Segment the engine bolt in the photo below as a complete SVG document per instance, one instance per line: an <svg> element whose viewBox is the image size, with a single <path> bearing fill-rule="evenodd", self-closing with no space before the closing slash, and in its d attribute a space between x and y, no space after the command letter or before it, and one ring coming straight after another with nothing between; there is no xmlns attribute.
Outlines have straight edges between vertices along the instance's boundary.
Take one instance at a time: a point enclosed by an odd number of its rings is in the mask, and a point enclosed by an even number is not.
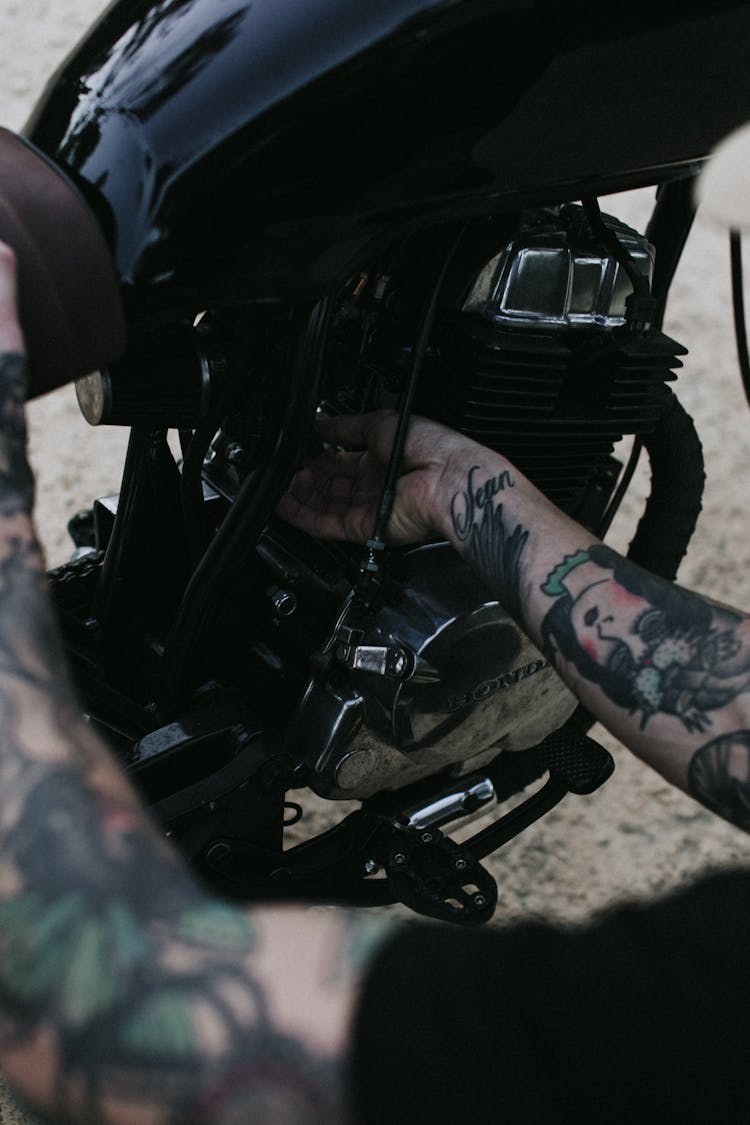
<svg viewBox="0 0 750 1125"><path fill-rule="evenodd" d="M295 612L297 608L297 598L294 593L285 589L278 587L271 587L268 592L273 607L276 614L281 618L286 618L292 616Z"/></svg>
<svg viewBox="0 0 750 1125"><path fill-rule="evenodd" d="M230 464L237 465L242 463L245 458L245 454L241 445L237 442L229 442L225 449L225 457Z"/></svg>
<svg viewBox="0 0 750 1125"><path fill-rule="evenodd" d="M396 865L402 865L406 863L407 858L404 853L396 853L393 857L393 863Z"/></svg>
<svg viewBox="0 0 750 1125"><path fill-rule="evenodd" d="M486 905L487 901L485 896L481 894L476 894L473 899L474 905L479 908L482 908Z"/></svg>
<svg viewBox="0 0 750 1125"><path fill-rule="evenodd" d="M468 865L467 861L462 858L457 858L454 862L454 866L455 870L459 871L463 871L467 869Z"/></svg>
<svg viewBox="0 0 750 1125"><path fill-rule="evenodd" d="M210 865L217 871L226 871L232 866L232 850L229 844L225 842L215 842L209 849L206 857Z"/></svg>
<svg viewBox="0 0 750 1125"><path fill-rule="evenodd" d="M423 844L428 844L432 842L433 838L432 833L428 832L422 832L420 839Z"/></svg>

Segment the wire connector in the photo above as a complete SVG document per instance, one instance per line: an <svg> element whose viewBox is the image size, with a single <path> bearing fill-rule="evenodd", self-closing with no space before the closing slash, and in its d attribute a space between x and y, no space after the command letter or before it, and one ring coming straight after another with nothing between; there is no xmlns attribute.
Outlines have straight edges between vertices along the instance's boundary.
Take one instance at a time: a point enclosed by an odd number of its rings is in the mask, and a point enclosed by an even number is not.
<svg viewBox="0 0 750 1125"><path fill-rule="evenodd" d="M366 553L360 565L360 571L364 573L374 574L380 571L380 558L378 557L385 549L385 542L379 538L371 538L366 541Z"/></svg>

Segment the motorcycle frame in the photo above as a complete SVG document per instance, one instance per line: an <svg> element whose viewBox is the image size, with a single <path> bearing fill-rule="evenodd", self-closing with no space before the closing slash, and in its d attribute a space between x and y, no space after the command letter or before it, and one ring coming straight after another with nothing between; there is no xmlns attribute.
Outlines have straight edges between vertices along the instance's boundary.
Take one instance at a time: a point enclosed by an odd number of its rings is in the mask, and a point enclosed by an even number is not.
<svg viewBox="0 0 750 1125"><path fill-rule="evenodd" d="M132 327L193 316L205 309L288 309L293 353L288 400L267 464L249 477L210 546L197 561L178 520L165 528L161 513L181 511L180 485L163 431L134 428L90 627L65 610L64 599L91 580L91 566L57 574L64 628L87 706L127 743L183 716L203 678L207 631L231 575L238 573L294 469L315 408L332 303L347 277L420 230L451 229L473 218L513 214L523 207L561 203L647 185L659 187L647 237L656 248L654 325L661 326L671 283L694 217L692 182L710 147L750 114L750 68L741 28L749 26L750 5L723 2L707 16L703 4L687 3L677 18L636 0L622 24L590 2L558 6L522 0L385 1L377 6L352 5L345 0L301 0L283 8L241 0L117 0L53 78L26 128L27 136L79 185L108 236ZM372 842L396 814L387 800L373 799L361 813L288 857L294 895L377 902L390 892L362 879L362 860L369 848L384 866L398 867L389 841ZM155 694L143 707L112 685L128 677L122 622L145 591L174 617L163 648L153 654L158 673ZM528 798L510 823L474 845L477 852L561 797L571 780L550 778L540 797ZM281 782L292 783L276 748L258 743L258 769L278 770L270 806L278 813ZM290 880L249 875L241 893L289 894ZM713 94L728 70L736 80L733 100L718 103ZM541 773L539 750L518 767L529 782ZM274 75L267 64L281 51L286 64ZM312 177L312 157L322 150L327 159ZM417 797L399 790L398 802Z"/></svg>

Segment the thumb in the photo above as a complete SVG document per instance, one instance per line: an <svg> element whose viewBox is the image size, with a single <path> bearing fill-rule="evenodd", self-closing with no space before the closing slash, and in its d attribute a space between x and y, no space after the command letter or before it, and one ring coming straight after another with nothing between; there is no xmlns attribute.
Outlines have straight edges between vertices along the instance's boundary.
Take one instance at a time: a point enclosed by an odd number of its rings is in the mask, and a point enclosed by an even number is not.
<svg viewBox="0 0 750 1125"><path fill-rule="evenodd" d="M14 252L8 245L0 241L0 352L4 353L13 352L22 353L24 349L23 337L18 319L17 299L16 260Z"/></svg>

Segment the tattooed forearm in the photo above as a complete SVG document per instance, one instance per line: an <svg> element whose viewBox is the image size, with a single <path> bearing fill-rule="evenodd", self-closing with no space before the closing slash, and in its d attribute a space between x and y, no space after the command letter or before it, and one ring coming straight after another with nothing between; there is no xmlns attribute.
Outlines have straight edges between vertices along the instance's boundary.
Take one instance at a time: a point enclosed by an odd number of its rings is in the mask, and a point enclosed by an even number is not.
<svg viewBox="0 0 750 1125"><path fill-rule="evenodd" d="M689 769L688 784L689 792L710 809L746 831L750 831L750 731L744 730L717 738L700 749L692 758Z"/></svg>
<svg viewBox="0 0 750 1125"><path fill-rule="evenodd" d="M495 497L504 491L515 487L515 481L508 470L486 478L480 484L479 466L474 466L469 470L466 488L453 495L450 507L451 523L458 543L463 546L465 556L510 614L517 620L523 620L524 614L522 559L529 533L517 524L511 531L505 517L503 505L495 503Z"/></svg>
<svg viewBox="0 0 750 1125"><path fill-rule="evenodd" d="M26 456L26 429L24 413L24 405L26 394L26 371L24 357L18 354L1 353L0 358L0 512L7 513L14 511L30 512L33 504L34 487L32 474Z"/></svg>
<svg viewBox="0 0 750 1125"><path fill-rule="evenodd" d="M196 885L183 864L146 817L124 777L82 719L64 674L62 655L45 592L44 568L28 513L32 499L23 422L23 367L17 356L0 359L0 1063L28 1102L55 1121L241 1122L315 1123L345 1119L342 1045L335 1034L361 971L352 955L362 948L367 922L300 912L288 921L260 910L254 917L211 899Z"/></svg>
<svg viewBox="0 0 750 1125"><path fill-rule="evenodd" d="M456 493L451 500L451 517L454 529L459 542L464 542L471 534L477 517L487 508L492 508L494 498L498 493L514 486L514 481L509 471L504 471L488 478L479 486L477 482L479 467L475 465L469 471L466 489Z"/></svg>
<svg viewBox="0 0 750 1125"><path fill-rule="evenodd" d="M543 640L556 662L569 661L584 678L599 685L608 698L631 713L640 715L642 729L653 715L664 714L677 716L687 731L700 732L711 726L711 716L750 689L750 621L739 613L713 604L644 571L603 545L596 545L567 556L548 576L541 591L555 602L542 623Z"/></svg>
<svg viewBox="0 0 750 1125"><path fill-rule="evenodd" d="M476 463L468 472L465 485L453 493L449 508L442 508L446 533L510 613L542 647L562 677L589 710L650 764L717 812L742 827L750 828L750 629L750 617L688 591L646 571L602 544L556 509L500 456L487 453L482 472ZM737 730L740 734L708 741L703 732Z"/></svg>
<svg viewBox="0 0 750 1125"><path fill-rule="evenodd" d="M134 1106L162 1122L335 1122L345 1119L341 1050L311 1034L316 1014L302 1006L292 994L280 1016L280 991L292 989L301 949L305 957L298 980L304 983L307 1006L319 995L322 1010L340 992L352 991L360 971L355 958L366 936L343 916L325 916L325 942L313 936L319 917L283 920L292 937L286 957L278 953L281 926L272 931L261 911L255 918L206 897L159 834L150 826L132 794L88 729L76 718L66 692L52 692L53 668L46 683L6 664L0 671L0 789L4 813L0 827L0 1057L11 1082L29 1069L25 1059L46 1036L55 1046L41 1056L49 1071L34 1076L46 1096L41 1100L21 1081L27 1100L56 1120L125 1120ZM35 649L32 659L42 667L46 654Z"/></svg>
<svg viewBox="0 0 750 1125"><path fill-rule="evenodd" d="M44 771L17 760L15 794L22 803L19 819L5 845L4 882L12 870L17 889L0 902L0 1047L10 1078L14 1078L14 1057L46 1030L57 1040L53 1095L46 1107L56 1121L109 1119L136 1106L174 1122L278 1121L299 1123L343 1120L342 1081L335 1055L316 1048L276 1017L273 982L258 964L266 955L267 931L245 914L204 897L159 838L148 829L135 805L87 784L75 764ZM330 984L326 959L316 965L308 949L310 975L317 971ZM331 956L337 952L331 933Z"/></svg>

